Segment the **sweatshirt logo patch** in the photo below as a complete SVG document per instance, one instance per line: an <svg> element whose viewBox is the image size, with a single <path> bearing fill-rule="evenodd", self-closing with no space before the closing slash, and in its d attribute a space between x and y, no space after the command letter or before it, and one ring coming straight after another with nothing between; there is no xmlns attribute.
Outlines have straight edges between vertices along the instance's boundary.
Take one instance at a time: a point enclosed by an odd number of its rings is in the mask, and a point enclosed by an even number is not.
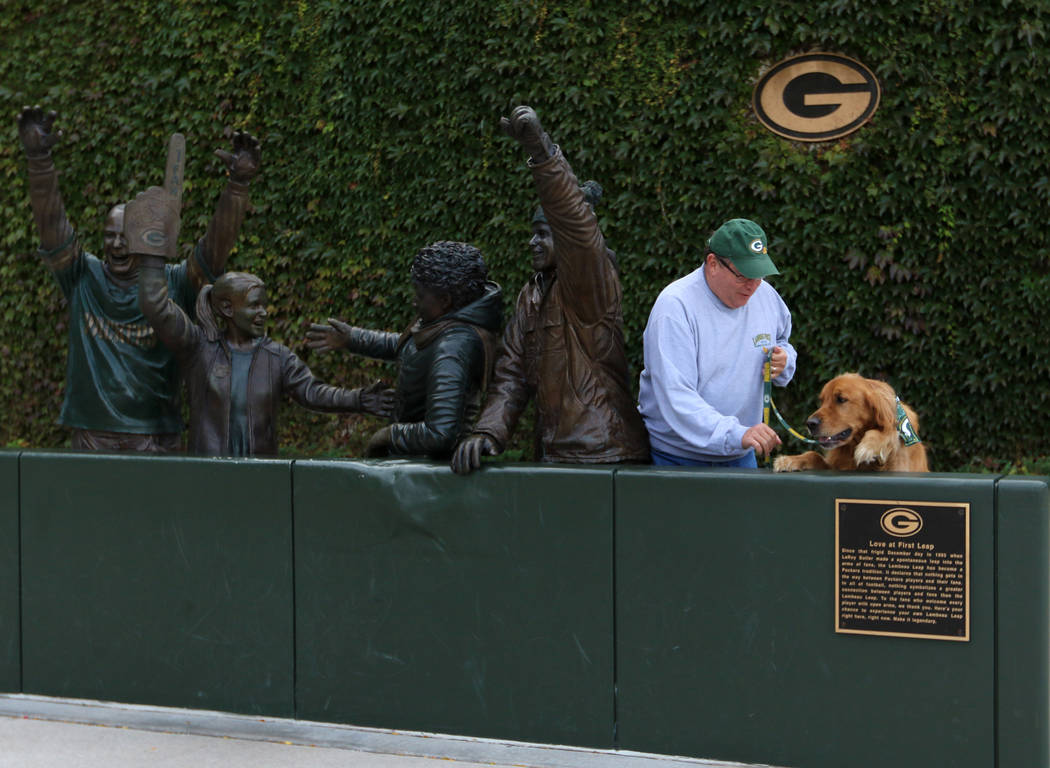
<svg viewBox="0 0 1050 768"><path fill-rule="evenodd" d="M772 345L772 338L770 334L766 333L760 333L753 337L753 346L757 348Z"/></svg>

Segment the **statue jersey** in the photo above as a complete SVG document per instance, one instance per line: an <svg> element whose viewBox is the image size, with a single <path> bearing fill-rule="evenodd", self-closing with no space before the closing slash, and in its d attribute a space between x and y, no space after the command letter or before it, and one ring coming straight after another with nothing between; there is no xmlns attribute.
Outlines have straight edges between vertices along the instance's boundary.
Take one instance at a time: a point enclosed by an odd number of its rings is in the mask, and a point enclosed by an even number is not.
<svg viewBox="0 0 1050 768"><path fill-rule="evenodd" d="M66 269L55 271L54 275L69 303L69 326L66 389L59 422L72 428L142 434L167 434L181 432L180 385L177 366L172 353L159 340L139 309L137 283L127 288L117 285L106 276L103 261L82 250ZM166 267L169 296L192 317L196 296L185 261Z"/></svg>

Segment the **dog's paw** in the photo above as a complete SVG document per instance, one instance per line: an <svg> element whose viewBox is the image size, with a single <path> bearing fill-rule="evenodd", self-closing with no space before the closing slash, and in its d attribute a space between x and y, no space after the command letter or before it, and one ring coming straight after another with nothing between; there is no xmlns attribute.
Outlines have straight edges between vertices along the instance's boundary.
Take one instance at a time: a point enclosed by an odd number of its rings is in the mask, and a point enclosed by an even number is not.
<svg viewBox="0 0 1050 768"><path fill-rule="evenodd" d="M786 472L801 471L803 466L799 456L779 456L774 460L773 469L774 472Z"/></svg>
<svg viewBox="0 0 1050 768"><path fill-rule="evenodd" d="M880 465L884 465L889 455L890 450L888 446L875 444L871 441L863 440L857 447L854 452L854 461L859 466L873 463Z"/></svg>

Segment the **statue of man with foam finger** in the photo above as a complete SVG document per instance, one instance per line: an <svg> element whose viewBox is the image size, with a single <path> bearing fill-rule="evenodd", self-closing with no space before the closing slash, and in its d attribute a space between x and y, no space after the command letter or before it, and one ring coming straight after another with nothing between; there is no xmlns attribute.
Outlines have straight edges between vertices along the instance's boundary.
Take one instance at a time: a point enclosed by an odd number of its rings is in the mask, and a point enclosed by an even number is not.
<svg viewBox="0 0 1050 768"><path fill-rule="evenodd" d="M27 159L31 206L40 240L39 256L51 271L69 304L68 356L65 396L58 422L72 429L73 449L165 453L179 450L182 424L177 366L170 350L160 342L138 307L138 259L129 252L124 230L124 203L111 208L104 223L101 259L86 251L83 239L67 219L51 151L62 136L55 128L57 113L27 106L17 116L19 134ZM217 150L228 171L228 180L208 227L189 258L166 267L170 296L185 310L192 313L198 290L222 274L247 210L249 183L259 170L261 155L259 142L249 134L239 132L233 135L231 151Z"/></svg>

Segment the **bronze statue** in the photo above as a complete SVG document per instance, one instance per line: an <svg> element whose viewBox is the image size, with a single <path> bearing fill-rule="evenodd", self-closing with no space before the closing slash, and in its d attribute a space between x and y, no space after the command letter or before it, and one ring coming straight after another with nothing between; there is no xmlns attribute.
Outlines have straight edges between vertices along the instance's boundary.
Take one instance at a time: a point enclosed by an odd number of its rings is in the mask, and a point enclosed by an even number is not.
<svg viewBox="0 0 1050 768"><path fill-rule="evenodd" d="M480 250L466 243L442 241L424 247L415 256L411 270L418 318L402 333L366 330L329 318L329 325L313 324L307 333L309 347L319 351L343 348L355 354L399 361L394 422L373 434L366 451L367 456L416 455L447 459L458 441L470 430L494 355L496 338L502 320L501 289L487 278L487 271Z"/></svg>
<svg viewBox="0 0 1050 768"><path fill-rule="evenodd" d="M57 114L26 106L17 117L19 133L27 158L31 205L41 242L39 255L51 271L69 303L69 323L66 389L59 422L73 429L72 446L79 449L169 452L178 450L182 425L177 367L171 353L158 339L139 309L136 255L128 250L124 234L125 205L117 205L107 214L103 236L103 260L85 251L82 240L67 219L50 150L62 135L54 129ZM232 152L216 151L227 167L229 176L205 235L198 241L192 257L163 269L170 295L182 310L191 310L201 287L222 273L248 207L248 188L260 165L260 143L249 134L237 132L232 138Z"/></svg>
<svg viewBox="0 0 1050 768"><path fill-rule="evenodd" d="M277 454L278 411L282 393L287 395L304 407L323 412L367 412L382 416L388 415L394 400L377 383L370 388L349 390L322 384L290 349L265 337L266 293L263 281L251 274L229 271L201 290L196 301L197 325L169 296L164 260L175 256L179 201L163 188L151 187L126 205L125 222L130 252L138 258L138 278L140 309L163 343L175 353L189 392L189 452L206 455L273 456Z"/></svg>
<svg viewBox="0 0 1050 768"><path fill-rule="evenodd" d="M615 254L607 248L592 207L601 189L592 183L581 188L561 150L551 142L532 108L522 105L500 123L505 132L525 147L542 207L533 219L531 245L535 274L519 293L515 313L506 328L488 397L471 435L458 446L450 466L461 475L480 468L481 456L501 453L530 397L536 397L538 458L552 462L605 463L649 460L647 436L630 390L622 327L621 291Z"/></svg>

